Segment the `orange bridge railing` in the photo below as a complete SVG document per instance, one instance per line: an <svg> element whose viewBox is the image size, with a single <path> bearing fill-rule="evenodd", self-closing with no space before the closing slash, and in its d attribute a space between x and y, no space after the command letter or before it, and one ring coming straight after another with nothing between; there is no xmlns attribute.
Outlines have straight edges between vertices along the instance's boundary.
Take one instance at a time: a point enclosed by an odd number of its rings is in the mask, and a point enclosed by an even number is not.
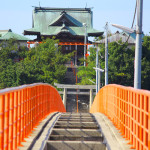
<svg viewBox="0 0 150 150"><path fill-rule="evenodd" d="M117 85L107 85L100 90L96 96L90 111L91 113L100 112L105 114L114 124L120 131L125 138L131 142L128 143L133 145L132 149L133 148L134 148L138 150L150 150L150 91L142 90L138 90L130 87L126 87Z"/></svg>
<svg viewBox="0 0 150 150"><path fill-rule="evenodd" d="M56 89L50 85L46 84L37 83L37 84L26 85L18 87L5 89L4 90L0 90L0 150L13 150L17 149L17 145L18 147L24 139L26 137L30 134L34 127L38 125L39 121L43 119L49 114L53 112L59 111L60 112L64 112L66 111L61 98Z"/></svg>

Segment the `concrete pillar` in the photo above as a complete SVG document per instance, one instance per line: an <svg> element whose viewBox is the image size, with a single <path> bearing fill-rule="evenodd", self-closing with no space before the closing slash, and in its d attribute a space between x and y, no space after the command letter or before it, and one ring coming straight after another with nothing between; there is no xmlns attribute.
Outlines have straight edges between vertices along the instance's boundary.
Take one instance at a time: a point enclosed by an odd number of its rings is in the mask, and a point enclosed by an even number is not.
<svg viewBox="0 0 150 150"><path fill-rule="evenodd" d="M89 109L90 111L93 101L93 89L90 89L90 100L89 105Z"/></svg>
<svg viewBox="0 0 150 150"><path fill-rule="evenodd" d="M63 103L66 109L66 105L67 95L67 90L68 89L64 88L63 101Z"/></svg>

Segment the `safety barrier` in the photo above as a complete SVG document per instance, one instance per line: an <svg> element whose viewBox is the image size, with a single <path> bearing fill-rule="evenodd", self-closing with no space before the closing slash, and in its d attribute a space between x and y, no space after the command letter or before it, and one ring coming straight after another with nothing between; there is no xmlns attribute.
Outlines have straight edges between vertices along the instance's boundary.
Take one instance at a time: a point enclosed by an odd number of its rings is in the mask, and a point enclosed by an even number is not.
<svg viewBox="0 0 150 150"><path fill-rule="evenodd" d="M18 87L5 89L4 90L0 90L0 150L16 150L17 148L21 143L24 139L26 137L30 134L33 129L33 128L37 126L40 120L44 119L47 115L53 112L59 111L60 112L64 112L66 111L61 98L56 89L50 85L47 84L37 83L36 84L26 85Z"/></svg>
<svg viewBox="0 0 150 150"><path fill-rule="evenodd" d="M100 112L105 114L114 124L120 131L123 136L128 140L129 140L129 144L130 144L134 145L130 148L134 148L138 150L150 150L150 91L142 90L138 90L130 87L126 87L117 85L108 85L104 87L98 92L98 93L95 98L92 106L90 111L91 113Z"/></svg>

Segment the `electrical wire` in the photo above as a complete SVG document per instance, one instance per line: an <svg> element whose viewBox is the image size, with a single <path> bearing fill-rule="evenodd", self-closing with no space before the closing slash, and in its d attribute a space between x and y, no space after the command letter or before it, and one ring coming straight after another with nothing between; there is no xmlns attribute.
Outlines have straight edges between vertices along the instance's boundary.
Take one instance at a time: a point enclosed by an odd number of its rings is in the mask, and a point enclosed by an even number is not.
<svg viewBox="0 0 150 150"><path fill-rule="evenodd" d="M137 0L136 0L135 11L134 10L134 15L131 28L133 28L135 20L137 8ZM127 43L130 37L130 33L125 43L123 44L122 45L123 46ZM117 42L117 44L121 45L120 43Z"/></svg>

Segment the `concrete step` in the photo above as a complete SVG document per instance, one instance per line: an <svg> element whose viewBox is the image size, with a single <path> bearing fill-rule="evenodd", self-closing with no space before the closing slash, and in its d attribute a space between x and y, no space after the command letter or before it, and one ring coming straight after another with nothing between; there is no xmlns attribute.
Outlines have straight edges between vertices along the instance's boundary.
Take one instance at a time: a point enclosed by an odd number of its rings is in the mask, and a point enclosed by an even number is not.
<svg viewBox="0 0 150 150"><path fill-rule="evenodd" d="M106 150L106 146L102 143L104 139L101 133L98 125L95 119L91 114L87 113L83 113L79 114L75 113L65 113L64 115L63 113L56 123L49 137L46 145L44 150Z"/></svg>
<svg viewBox="0 0 150 150"><path fill-rule="evenodd" d="M95 126L96 125L97 127L97 123L95 122L74 122L68 121L70 122L61 121L59 121L55 124L57 125L61 125L59 126L64 125L69 125L67 126L71 125L69 126L73 125L76 126L74 125L79 126Z"/></svg>
<svg viewBox="0 0 150 150"><path fill-rule="evenodd" d="M106 150L106 148L105 144L104 144L101 142L91 141L93 142L89 141L48 141L46 146L44 150Z"/></svg>
<svg viewBox="0 0 150 150"><path fill-rule="evenodd" d="M64 122L62 121L71 122L96 122L96 120L94 119L88 118L90 119L82 119L78 118L74 119L73 118L69 119L59 119L59 122Z"/></svg>
<svg viewBox="0 0 150 150"><path fill-rule="evenodd" d="M66 135L68 136L64 135L66 136L62 135L51 135L49 139L50 140L65 141L103 141L103 137L101 136L87 136L73 135Z"/></svg>
<svg viewBox="0 0 150 150"><path fill-rule="evenodd" d="M93 122L94 121L95 123L95 118L93 116L89 115L62 115L59 119L59 121L71 121L75 122L75 121L80 122L84 121L83 122L85 121L86 122Z"/></svg>
<svg viewBox="0 0 150 150"><path fill-rule="evenodd" d="M74 116L76 117L71 116L69 117L61 117L58 119L95 119L92 117L84 117Z"/></svg>
<svg viewBox="0 0 150 150"><path fill-rule="evenodd" d="M81 129L79 128L84 129L98 129L99 128L97 124L98 123L92 122L84 122L86 123L80 122L59 122L59 121L55 124L54 128L74 128Z"/></svg>
<svg viewBox="0 0 150 150"><path fill-rule="evenodd" d="M73 117L77 116L81 116L84 117L82 116L87 117L91 117L93 116L89 113L65 113L61 115L61 117L66 116L75 116Z"/></svg>
<svg viewBox="0 0 150 150"><path fill-rule="evenodd" d="M99 128L97 125L89 126L84 125L86 126L82 125L77 125L79 126L75 125L55 125L54 129L55 128L60 128L69 129L67 128L74 129L99 129Z"/></svg>
<svg viewBox="0 0 150 150"><path fill-rule="evenodd" d="M81 136L102 136L102 134L98 131L100 130L94 129L89 129L91 130L87 129L58 129L54 128L52 131L51 135L62 135L66 136L73 135L78 136L76 135Z"/></svg>

